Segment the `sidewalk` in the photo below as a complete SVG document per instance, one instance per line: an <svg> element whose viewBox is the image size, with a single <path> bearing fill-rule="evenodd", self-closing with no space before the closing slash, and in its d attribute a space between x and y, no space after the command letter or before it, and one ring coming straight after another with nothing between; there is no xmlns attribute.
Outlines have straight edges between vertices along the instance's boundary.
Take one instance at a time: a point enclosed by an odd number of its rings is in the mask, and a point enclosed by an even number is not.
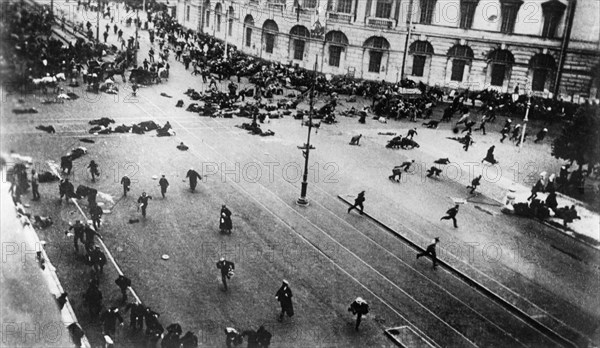
<svg viewBox="0 0 600 348"><path fill-rule="evenodd" d="M19 346L36 347L69 347L73 346L68 328L72 323L78 322L68 300L63 309L59 310L55 299L64 291L58 280L55 269L43 250L43 244L31 226L24 226L18 218L12 200L8 191L10 184L4 181L0 188L1 229L2 255L2 266L0 270L2 280L0 288L1 298L2 346L13 347ZM41 252L45 268L42 270L38 261L37 252ZM82 340L82 347L90 347L85 335Z"/></svg>

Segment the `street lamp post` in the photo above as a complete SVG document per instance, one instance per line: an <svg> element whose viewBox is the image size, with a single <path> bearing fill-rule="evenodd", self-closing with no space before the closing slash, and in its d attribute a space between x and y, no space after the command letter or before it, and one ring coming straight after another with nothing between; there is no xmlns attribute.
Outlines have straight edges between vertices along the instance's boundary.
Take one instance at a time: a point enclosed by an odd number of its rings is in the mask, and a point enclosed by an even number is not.
<svg viewBox="0 0 600 348"><path fill-rule="evenodd" d="M307 143L302 146L298 146L299 149L303 150L303 154L305 158L305 163L304 167L303 180L301 186L301 195L298 199L296 203L301 206L308 206L309 203L306 197L307 190L308 184L308 176L309 154L310 150L315 148L310 146L310 139L312 127L312 117L314 110L314 97L316 81L316 73L317 69L318 55L316 57L314 69L313 74L313 80L311 89L309 91L309 117L308 128Z"/></svg>
<svg viewBox="0 0 600 348"><path fill-rule="evenodd" d="M528 119L528 115L530 110L531 104L531 97L529 94L529 98L528 98L526 111L524 119L523 127L521 135L521 137L519 145L519 152L521 150L525 135Z"/></svg>
<svg viewBox="0 0 600 348"><path fill-rule="evenodd" d="M226 60L227 60L228 55L227 50L228 52L228 39L229 21L229 8L226 12L225 31L225 47L223 55L223 59Z"/></svg>

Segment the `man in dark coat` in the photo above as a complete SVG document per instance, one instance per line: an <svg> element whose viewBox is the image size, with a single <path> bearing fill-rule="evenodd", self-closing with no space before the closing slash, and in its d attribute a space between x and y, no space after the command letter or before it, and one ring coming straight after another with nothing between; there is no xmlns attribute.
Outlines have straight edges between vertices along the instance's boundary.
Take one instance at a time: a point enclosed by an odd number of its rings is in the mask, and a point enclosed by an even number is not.
<svg viewBox="0 0 600 348"><path fill-rule="evenodd" d="M100 319L103 326L103 334L110 336L113 340L116 335L116 329L117 321L119 321L119 325L123 325L124 320L123 319L119 312L119 307L113 307L102 313Z"/></svg>
<svg viewBox="0 0 600 348"><path fill-rule="evenodd" d="M120 183L123 187L123 196L127 196L127 193L130 189L131 182L130 178L127 177L129 176L123 176Z"/></svg>
<svg viewBox="0 0 600 348"><path fill-rule="evenodd" d="M220 214L220 222L219 226L221 233L226 233L231 234L232 228L232 221L231 217L232 213L231 212L226 206L227 205L222 205L222 208Z"/></svg>
<svg viewBox="0 0 600 348"><path fill-rule="evenodd" d="M93 182L95 182L95 177L100 175L98 168L98 166L94 160L91 160L88 166L91 175L92 181Z"/></svg>
<svg viewBox="0 0 600 348"><path fill-rule="evenodd" d="M352 314L356 314L357 316L356 321L355 330L358 331L360 323L361 323L362 316L368 314L369 310L369 306L367 302L360 297L357 297L353 302L348 309L348 311L352 312Z"/></svg>
<svg viewBox="0 0 600 348"><path fill-rule="evenodd" d="M131 280L123 275L119 275L119 276L115 281L115 283L119 288L121 292L122 296L122 303L125 303L127 300L127 290L131 285Z"/></svg>
<svg viewBox="0 0 600 348"><path fill-rule="evenodd" d="M543 178L539 178L535 185L533 186L531 190L531 194L527 199L528 201L537 197L537 193L539 192L543 192L545 187L543 182Z"/></svg>
<svg viewBox="0 0 600 348"><path fill-rule="evenodd" d="M494 164L498 163L497 159L496 161L494 155L495 145L492 145L487 151L487 153L484 159L482 159L482 163L485 161L493 165Z"/></svg>
<svg viewBox="0 0 600 348"><path fill-rule="evenodd" d="M61 199L61 202L64 195L66 201L68 202L70 198L74 197L75 195L74 188L73 184L68 180L70 179L63 179L59 185L60 201Z"/></svg>
<svg viewBox="0 0 600 348"><path fill-rule="evenodd" d="M427 177L432 177L434 174L436 177L440 177L439 176L442 171L441 169L434 167L436 166L431 166L430 169L427 170Z"/></svg>
<svg viewBox="0 0 600 348"><path fill-rule="evenodd" d="M414 135L418 135L417 130L416 132L416 128L411 128L413 129L409 129L407 133L406 138L410 137L411 141L413 139Z"/></svg>
<svg viewBox="0 0 600 348"><path fill-rule="evenodd" d="M140 207L141 208L143 217L146 217L146 211L148 204L148 200L151 199L152 199L152 197L147 195L146 192L143 192L141 196L139 197L137 202L139 203L138 211Z"/></svg>
<svg viewBox="0 0 600 348"><path fill-rule="evenodd" d="M130 328L133 330L142 330L143 326L146 309L144 305L136 302L128 303L124 311L125 313L131 309L130 316Z"/></svg>
<svg viewBox="0 0 600 348"><path fill-rule="evenodd" d="M39 186L39 176L34 168L33 170L32 168L31 175L31 181L32 195L33 195L32 199L33 201L37 201L40 199L40 195L38 190Z"/></svg>
<svg viewBox="0 0 600 348"><path fill-rule="evenodd" d="M224 288L223 292L224 291L227 291L228 288L227 283L227 279L230 279L233 275L233 271L235 267L234 263L230 261L226 261L225 258L221 257L219 261L216 264L217 268L220 269L221 273L221 277Z"/></svg>
<svg viewBox="0 0 600 348"><path fill-rule="evenodd" d="M101 218L103 214L103 210L102 209L99 205L95 204L95 205L90 206L89 210L90 214L93 224L93 226L96 230L99 229L101 222Z"/></svg>
<svg viewBox="0 0 600 348"><path fill-rule="evenodd" d="M272 334L263 327L265 326L260 326L256 333L257 343L258 343L258 347L264 348L268 348L271 342Z"/></svg>
<svg viewBox="0 0 600 348"><path fill-rule="evenodd" d="M90 264L93 268L94 274L102 273L103 272L103 268L106 263L106 257L104 253L102 251L99 246L95 246L90 252L89 250L88 259Z"/></svg>
<svg viewBox="0 0 600 348"><path fill-rule="evenodd" d="M436 246L439 241L439 237L436 237L432 242L432 243L428 245L425 251L418 254L416 258L418 259L422 256L426 256L428 255L432 258L433 264L433 266L434 270L437 266L436 247Z"/></svg>
<svg viewBox="0 0 600 348"><path fill-rule="evenodd" d="M455 228L458 228L457 223L456 216L458 212L459 208L459 206L457 203L454 207L448 210L447 209L446 216L444 216L439 220L447 220L452 219L453 223Z"/></svg>
<svg viewBox="0 0 600 348"><path fill-rule="evenodd" d="M280 302L281 308L281 312L278 320L281 322L284 318L284 314L287 313L288 317L292 317L294 314L292 299L293 295L289 285L288 281L284 279L282 284L276 294L276 299Z"/></svg>
<svg viewBox="0 0 600 348"><path fill-rule="evenodd" d="M91 280L88 287L84 295L84 300L88 306L90 318L94 319L98 317L100 313L102 305L102 294L98 286L97 282Z"/></svg>
<svg viewBox="0 0 600 348"><path fill-rule="evenodd" d="M74 234L74 246L77 253L78 253L78 241L81 241L83 245L84 243L84 235L85 225L84 225L79 221L81 220L76 220L75 224L70 226L68 230L73 230Z"/></svg>
<svg viewBox="0 0 600 348"><path fill-rule="evenodd" d="M186 178L189 178L189 181L190 189L194 192L196 188L198 179L199 180L202 180L202 178L198 172L197 172L192 168L189 169L186 175Z"/></svg>
<svg viewBox="0 0 600 348"><path fill-rule="evenodd" d="M85 247L87 252L91 251L93 249L95 236L97 236L102 239L102 236L96 232L96 230L92 228L89 224L85 223L83 231L85 236Z"/></svg>
<svg viewBox="0 0 600 348"><path fill-rule="evenodd" d="M161 179L159 181L159 185L161 188L161 194L164 199L166 194L169 183L165 177L165 175L162 175Z"/></svg>
<svg viewBox="0 0 600 348"><path fill-rule="evenodd" d="M73 164L72 160L70 156L64 156L62 157L61 158L61 170L64 174L66 172L67 175L70 175L73 165Z"/></svg>
<svg viewBox="0 0 600 348"><path fill-rule="evenodd" d="M476 189L480 184L480 181L482 177L482 175L479 175L472 180L471 185L470 185L465 188L469 189L469 188L471 189L470 193L473 194Z"/></svg>
<svg viewBox="0 0 600 348"><path fill-rule="evenodd" d="M350 213L352 209L354 209L358 207L360 207L360 213L361 215L364 214L364 208L363 204L365 200L364 194L365 196L365 191L361 191L363 192L360 192L355 200L354 205L352 206L348 209L348 213Z"/></svg>

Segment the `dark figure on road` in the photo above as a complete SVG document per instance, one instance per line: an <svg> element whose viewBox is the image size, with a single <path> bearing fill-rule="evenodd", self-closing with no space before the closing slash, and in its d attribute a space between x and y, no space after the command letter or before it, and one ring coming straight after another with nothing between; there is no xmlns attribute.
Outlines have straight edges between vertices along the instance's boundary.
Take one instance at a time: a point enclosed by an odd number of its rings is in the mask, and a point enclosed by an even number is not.
<svg viewBox="0 0 600 348"><path fill-rule="evenodd" d="M461 132L461 133L465 133L466 132L471 133L472 131L472 127L477 123L474 121L466 121L465 123L465 127Z"/></svg>
<svg viewBox="0 0 600 348"><path fill-rule="evenodd" d="M146 217L146 211L148 204L149 199L152 199L152 197L147 195L146 192L143 192L141 196L139 197L137 203L138 201L139 206L138 207L138 211L141 207L143 217Z"/></svg>
<svg viewBox="0 0 600 348"><path fill-rule="evenodd" d="M100 320L103 325L103 334L110 336L114 340L116 334L116 330L117 320L119 323L119 325L123 325L124 320L123 319L119 312L119 307L113 307L101 314Z"/></svg>
<svg viewBox="0 0 600 348"><path fill-rule="evenodd" d="M447 220L452 219L453 223L455 228L458 228L457 223L456 216L458 213L459 209L459 205L457 203L455 206L447 211L445 216L440 219L441 220Z"/></svg>
<svg viewBox="0 0 600 348"><path fill-rule="evenodd" d="M349 308L348 307L348 311L352 312L352 314L357 315L356 321L355 330L358 331L360 323L361 323L362 316L368 314L369 310L369 306L367 302L363 299L361 297L357 297L351 304Z"/></svg>
<svg viewBox="0 0 600 348"><path fill-rule="evenodd" d="M404 172L408 172L408 171L412 165L415 161L416 160L412 160L410 161L406 161L402 163L399 167L404 169Z"/></svg>
<svg viewBox="0 0 600 348"><path fill-rule="evenodd" d="M182 151L185 151L189 149L188 145L187 147L182 141L176 148Z"/></svg>
<svg viewBox="0 0 600 348"><path fill-rule="evenodd" d="M521 125L516 125L512 132L511 136L509 138L510 141L516 141L519 139L521 130Z"/></svg>
<svg viewBox="0 0 600 348"><path fill-rule="evenodd" d="M441 169L437 168L434 166L431 167L431 168L427 170L427 177L432 177L434 174L436 177L440 177L439 176L442 171Z"/></svg>
<svg viewBox="0 0 600 348"><path fill-rule="evenodd" d="M406 136L404 137L406 138L410 137L411 141L415 135L419 135L418 134L416 130L416 126L415 128L409 129Z"/></svg>
<svg viewBox="0 0 600 348"><path fill-rule="evenodd" d="M76 220L75 224L70 226L68 230L73 230L74 238L74 247L77 254L78 252L78 241L81 241L83 245L84 243L84 237L85 225L84 225L79 221L81 220Z"/></svg>
<svg viewBox="0 0 600 348"><path fill-rule="evenodd" d="M354 136L351 138L350 145L354 145L359 146L359 142L362 136L362 134L360 134L355 136Z"/></svg>
<svg viewBox="0 0 600 348"><path fill-rule="evenodd" d="M423 256L428 256L428 255L432 258L433 264L433 268L434 270L437 266L436 247L436 246L440 239L436 237L432 242L430 245L428 245L425 251L421 253L417 254L416 258L418 259Z"/></svg>
<svg viewBox="0 0 600 348"><path fill-rule="evenodd" d="M365 191L361 191L355 199L354 205L352 206L348 209L348 213L350 213L352 209L360 208L360 213L361 215L364 214L364 208L363 204L365 200Z"/></svg>
<svg viewBox="0 0 600 348"><path fill-rule="evenodd" d="M233 328L229 327L228 327L224 329L226 336L226 347L229 348L235 347L241 345L243 342L243 338L239 331Z"/></svg>
<svg viewBox="0 0 600 348"><path fill-rule="evenodd" d="M226 261L225 258L221 257L219 261L216 264L217 268L220 269L221 273L221 278L223 285L224 286L223 291L227 291L228 290L227 281L229 279L233 276L235 267L234 263L229 261Z"/></svg>
<svg viewBox="0 0 600 348"><path fill-rule="evenodd" d="M181 348L198 348L198 337L190 331L188 331L180 340Z"/></svg>
<svg viewBox="0 0 600 348"><path fill-rule="evenodd" d="M548 131L547 128L543 128L543 129L539 131L536 135L536 140L534 140L534 143L537 143L543 141Z"/></svg>
<svg viewBox="0 0 600 348"><path fill-rule="evenodd" d="M506 138L510 132L510 126L506 126L501 130L501 134L502 136L500 140L501 143L503 143L503 142Z"/></svg>
<svg viewBox="0 0 600 348"><path fill-rule="evenodd" d="M433 129L437 129L440 121L437 121L431 120L426 123L423 123L422 126L426 126L428 128Z"/></svg>
<svg viewBox="0 0 600 348"><path fill-rule="evenodd" d="M269 347L271 342L272 334L263 327L265 326L260 326L256 333L258 347L263 348L267 348Z"/></svg>
<svg viewBox="0 0 600 348"><path fill-rule="evenodd" d="M161 192L162 198L165 198L165 194L166 194L169 183L165 177L165 175L162 175L161 179L159 181L159 185L161 188Z"/></svg>
<svg viewBox="0 0 600 348"><path fill-rule="evenodd" d="M489 163L493 165L494 164L498 163L497 159L496 161L494 155L495 145L492 145L487 151L487 153L485 157L481 162L483 163L484 161Z"/></svg>
<svg viewBox="0 0 600 348"><path fill-rule="evenodd" d="M288 317L292 317L294 314L292 299L292 292L289 286L288 281L284 279L282 284L276 294L276 299L280 302L281 308L281 312L278 320L281 322L284 318L284 314L288 314Z"/></svg>
<svg viewBox="0 0 600 348"><path fill-rule="evenodd" d="M161 348L180 348L181 342L181 337L182 331L181 326L177 323L169 325L166 329L167 333L162 339L161 344Z"/></svg>
<svg viewBox="0 0 600 348"><path fill-rule="evenodd" d="M98 275L99 273L103 273L103 268L105 265L107 260L105 255L102 251L99 246L95 246L92 250L88 252L88 261L92 267L93 270L95 275Z"/></svg>
<svg viewBox="0 0 600 348"><path fill-rule="evenodd" d="M202 180L202 179L201 175L192 168L189 169L186 175L186 178L189 178L189 183L191 191L194 192L196 188L198 180Z"/></svg>
<svg viewBox="0 0 600 348"><path fill-rule="evenodd" d="M98 318L102 307L102 293L99 289L96 281L91 280L89 284L88 288L83 296L84 300L88 307L90 318L94 319Z"/></svg>
<svg viewBox="0 0 600 348"><path fill-rule="evenodd" d="M66 171L66 175L70 175L73 165L73 163L71 157L67 156L63 156L62 158L61 156L61 170L64 174Z"/></svg>
<svg viewBox="0 0 600 348"><path fill-rule="evenodd" d="M32 169L31 174L31 178L32 198L33 201L37 201L40 199L40 195L38 190L39 188L39 176L35 170L36 169Z"/></svg>
<svg viewBox="0 0 600 348"><path fill-rule="evenodd" d="M98 230L101 224L101 218L103 214L103 210L102 209L99 205L96 204L91 206L90 205L89 212L92 220L93 226L96 230Z"/></svg>
<svg viewBox="0 0 600 348"><path fill-rule="evenodd" d="M392 170L392 176L391 174L388 178L393 181L400 182L402 174L402 167L400 166L395 166Z"/></svg>
<svg viewBox="0 0 600 348"><path fill-rule="evenodd" d="M231 234L232 228L232 221L231 217L232 213L231 212L226 206L227 205L222 205L221 211L220 214L220 219L219 228L221 232L222 233L226 233Z"/></svg>
<svg viewBox="0 0 600 348"><path fill-rule="evenodd" d="M482 175L479 175L472 180L471 185L467 186L467 189L471 189L470 193L473 194L476 189L480 184L480 181L482 177Z"/></svg>
<svg viewBox="0 0 600 348"><path fill-rule="evenodd" d="M94 246L95 238L97 235L100 239L101 238L103 237L95 231L90 225L86 223L83 230L85 237L85 244L86 252L89 252L88 253L93 250Z"/></svg>
<svg viewBox="0 0 600 348"><path fill-rule="evenodd" d="M127 192L130 191L131 181L128 177L129 176L123 176L120 183L123 187L123 196L127 196Z"/></svg>
<svg viewBox="0 0 600 348"><path fill-rule="evenodd" d="M115 281L115 283L119 288L121 292L122 296L122 303L125 303L127 300L127 290L131 285L131 280L123 275L119 275L119 276Z"/></svg>
<svg viewBox="0 0 600 348"><path fill-rule="evenodd" d="M70 198L74 197L75 195L74 188L73 184L68 180L70 179L63 179L59 185L60 200L62 201L63 196L65 197L65 201L68 202Z"/></svg>
<svg viewBox="0 0 600 348"><path fill-rule="evenodd" d="M92 179L93 182L95 182L95 177L100 175L98 168L98 166L95 162L94 160L91 160L88 166Z"/></svg>
<svg viewBox="0 0 600 348"><path fill-rule="evenodd" d="M467 152L469 148L472 144L473 142L471 134L471 132L469 132L464 138L464 142L463 149Z"/></svg>
<svg viewBox="0 0 600 348"><path fill-rule="evenodd" d="M556 192L550 192L547 197L545 201L546 206L552 210L555 214L558 207L557 197Z"/></svg>
<svg viewBox="0 0 600 348"><path fill-rule="evenodd" d="M108 31L106 31L103 33L104 43L108 42L107 41L107 39L109 35Z"/></svg>
<svg viewBox="0 0 600 348"><path fill-rule="evenodd" d="M543 178L539 178L535 185L532 187L531 194L527 199L528 201L537 197L537 193L539 192L543 192L544 191L544 187Z"/></svg>
<svg viewBox="0 0 600 348"><path fill-rule="evenodd" d="M130 328L135 331L143 329L144 317L145 317L146 309L144 305L140 303L132 303L127 304L124 310L124 314L131 309L130 316Z"/></svg>

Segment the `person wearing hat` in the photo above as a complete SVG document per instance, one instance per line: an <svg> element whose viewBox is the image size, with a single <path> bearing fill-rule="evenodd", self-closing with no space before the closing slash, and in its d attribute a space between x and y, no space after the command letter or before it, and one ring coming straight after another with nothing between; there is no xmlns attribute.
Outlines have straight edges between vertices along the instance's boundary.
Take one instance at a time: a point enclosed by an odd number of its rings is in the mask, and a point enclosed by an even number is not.
<svg viewBox="0 0 600 348"><path fill-rule="evenodd" d="M145 193L147 192L143 192L141 196L139 197L137 203L138 201L139 206L138 207L138 211L141 207L143 217L146 217L146 211L148 204L148 200L152 199L152 196L149 196Z"/></svg>
<svg viewBox="0 0 600 348"><path fill-rule="evenodd" d="M471 185L469 185L465 188L469 189L469 188L471 189L470 194L473 194L477 187L480 185L480 181L482 177L482 175L479 175L472 180Z"/></svg>
<svg viewBox="0 0 600 348"><path fill-rule="evenodd" d="M417 128L415 127L413 128L408 130L407 134L405 138L411 137L409 138L412 140L414 135L418 135L417 130L416 132Z"/></svg>
<svg viewBox="0 0 600 348"><path fill-rule="evenodd" d="M83 245L84 243L84 235L85 225L82 224L80 220L76 220L74 225L71 225L68 230L73 230L74 234L74 247L76 251L77 254L78 252L78 241L81 241Z"/></svg>
<svg viewBox="0 0 600 348"><path fill-rule="evenodd" d="M224 257L221 257L219 261L216 264L217 268L221 270L221 277L224 288L223 292L228 290L227 282L227 279L231 279L234 273L233 271L235 267L234 263L230 261L226 261Z"/></svg>
<svg viewBox="0 0 600 348"><path fill-rule="evenodd" d="M547 128L543 128L543 129L539 131L536 135L536 140L534 140L534 143L539 143L537 142L543 141L548 131Z"/></svg>
<svg viewBox="0 0 600 348"><path fill-rule="evenodd" d="M131 280L123 275L119 275L119 276L115 281L115 283L119 288L121 292L122 296L122 303L125 303L127 300L127 290L131 285Z"/></svg>
<svg viewBox="0 0 600 348"><path fill-rule="evenodd" d="M219 228L221 232L222 233L226 233L231 234L232 228L232 221L231 217L232 213L231 212L226 206L227 205L222 205L221 211L220 214L220 221Z"/></svg>
<svg viewBox="0 0 600 348"><path fill-rule="evenodd" d="M89 211L90 215L93 225L94 229L99 229L101 222L101 218L103 214L103 210L98 204L94 204L89 207Z"/></svg>
<svg viewBox="0 0 600 348"><path fill-rule="evenodd" d="M161 188L161 194L164 199L166 194L169 183L166 178L164 173L159 181L159 185Z"/></svg>
<svg viewBox="0 0 600 348"><path fill-rule="evenodd" d="M440 220L447 220L452 219L453 223L455 228L458 228L457 223L456 216L459 210L459 206L457 203L454 207L448 210L447 209L446 215L441 218Z"/></svg>
<svg viewBox="0 0 600 348"><path fill-rule="evenodd" d="M202 180L202 178L200 174L193 169L195 168L190 168L187 173L186 175L186 179L189 178L189 183L191 191L194 192L196 188L198 180Z"/></svg>
<svg viewBox="0 0 600 348"><path fill-rule="evenodd" d="M432 258L433 264L433 268L434 270L437 266L436 247L436 246L439 241L439 237L435 237L432 243L427 246L425 251L421 252L422 253L417 254L416 258L418 259L422 256L426 256L428 255Z"/></svg>
<svg viewBox="0 0 600 348"><path fill-rule="evenodd" d="M354 205L352 206L348 209L348 213L350 213L352 209L354 209L358 207L360 207L360 213L361 215L364 214L364 208L363 204L365 200L364 194L365 196L365 191L361 191L355 199Z"/></svg>
<svg viewBox="0 0 600 348"><path fill-rule="evenodd" d="M103 334L114 338L116 333L116 326L118 320L120 325L124 325L124 321L122 317L119 312L119 307L113 307L101 314L100 320L103 326Z"/></svg>
<svg viewBox="0 0 600 348"><path fill-rule="evenodd" d="M32 194L33 198L32 199L33 201L37 201L40 199L40 195L38 190L39 186L39 176L34 168L33 170L32 168L31 175L31 182Z"/></svg>
<svg viewBox="0 0 600 348"><path fill-rule="evenodd" d="M501 132L502 138L501 136L500 142L503 143L503 142L506 138L510 132L511 130L510 123L508 126L504 126Z"/></svg>
<svg viewBox="0 0 600 348"><path fill-rule="evenodd" d="M288 281L284 279L281 286L277 292L275 298L280 302L281 308L281 312L278 320L281 322L284 318L284 314L287 313L288 317L292 317L294 314L292 299L293 295L289 285Z"/></svg>
<svg viewBox="0 0 600 348"><path fill-rule="evenodd" d="M120 183L123 187L123 196L127 196L127 193L130 189L131 181L129 177L127 176L123 176Z"/></svg>
<svg viewBox="0 0 600 348"><path fill-rule="evenodd" d="M361 323L362 316L368 314L369 310L369 306L367 302L363 299L361 297L357 297L351 304L347 311L349 311L353 314L357 315L356 322L355 330L358 331L360 323Z"/></svg>
<svg viewBox="0 0 600 348"><path fill-rule="evenodd" d="M93 250L95 243L94 245L95 239L95 235L102 239L102 236L91 226L87 223L86 224L85 222L83 231L85 236L85 248L88 253Z"/></svg>

